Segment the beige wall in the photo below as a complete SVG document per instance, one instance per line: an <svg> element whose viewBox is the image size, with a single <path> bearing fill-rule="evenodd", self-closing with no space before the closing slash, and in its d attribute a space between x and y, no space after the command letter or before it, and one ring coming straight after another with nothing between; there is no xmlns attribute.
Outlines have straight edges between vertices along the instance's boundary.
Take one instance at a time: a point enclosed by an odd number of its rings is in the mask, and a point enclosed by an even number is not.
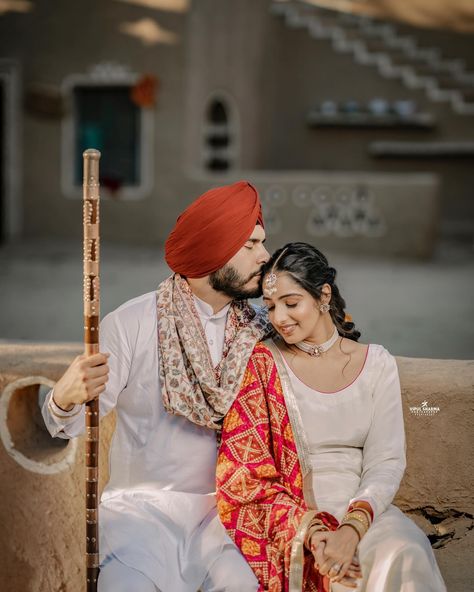
<svg viewBox="0 0 474 592"><path fill-rule="evenodd" d="M92 66L100 62L116 61L139 74L153 74L161 79L157 104L154 109L155 121L154 148L154 187L148 196L138 201L102 201L102 237L116 240L152 243L161 241L190 190L182 185L182 159L184 143L183 117L184 101L184 76L187 15L152 10L113 0L72 2L37 0L31 13L25 14L9 13L0 17L0 56L18 59L22 68L22 81L25 92L31 84L46 84L58 92L65 77L74 74L84 74ZM64 197L60 188L61 147L61 117L49 118L31 114L22 109L23 145L21 178L24 215L24 235L31 237L78 237L81 233L81 206L80 201ZM140 41L119 31L120 23L137 21L143 18L154 18L164 28L178 34L179 40L176 45L145 45Z"/></svg>
<svg viewBox="0 0 474 592"><path fill-rule="evenodd" d="M237 107L238 140L240 145L240 167L244 169L256 168L258 154L263 140L259 133L261 117L265 106L260 99L263 93L262 82L263 59L267 36L266 32L271 18L268 8L269 4L268 0L198 0L193 2L189 22L187 64L187 165L192 169L199 163L202 137L202 120L210 93L223 90L230 98L230 104Z"/></svg>
<svg viewBox="0 0 474 592"><path fill-rule="evenodd" d="M351 54L335 53L329 40L315 40L306 29L293 29L287 26L282 17L272 17L269 21L265 43L266 49L262 74L265 80L262 99L265 106L260 133L263 139L257 166L263 169L299 169L404 172L435 172L442 177L442 214L445 219L465 220L467 216L474 224L474 214L472 157L455 159L374 159L368 153L368 143L380 140L415 141L473 140L474 115L456 115L447 103L435 103L428 99L424 91L407 89L400 80L383 78L374 66L357 66ZM421 110L431 112L439 123L433 131L393 129L374 130L309 128L305 121L308 111L326 98L342 102L352 99L364 103L375 97L382 97L391 100L413 98ZM427 48L437 46L437 41L447 57L466 58L469 65L474 54L474 35L420 31L403 26L401 33L420 36L420 45Z"/></svg>
<svg viewBox="0 0 474 592"><path fill-rule="evenodd" d="M368 158L366 148L369 139L469 138L472 133L464 118L449 115L445 106L430 104L421 92L408 93L399 82L381 79L374 68L356 66L351 56L335 54L326 42L312 40L306 30L292 30L269 12L270 0L201 0L192 2L189 13L164 12L114 0L85 0L79 3L56 0L37 0L28 14L8 13L0 16L0 56L17 59L21 66L23 91L33 84L45 84L57 92L66 76L85 72L98 62L115 61L129 67L134 73L158 75L161 84L154 113L153 187L149 194L137 201L104 200L102 204L102 238L123 242L162 244L179 212L204 188L225 183L230 176L238 178L250 171L295 170L394 172L431 171L442 175L443 219L473 222L472 173L469 162L451 161L428 162L376 160ZM61 117L47 118L21 108L22 147L20 174L24 237L81 237L81 207L79 201L63 196L60 184L61 164ZM304 122L308 109L316 102L325 98L366 100L376 95L397 98L411 96L434 111L441 118L439 132L371 132L348 130L309 130ZM238 128L239 169L228 175L203 175L201 169L202 119L209 95L216 91L225 91L236 108ZM150 17L180 38L176 45L146 45L118 30L121 23L138 21ZM456 47L472 47L472 36L466 37ZM205 178L205 184L196 181L197 177Z"/></svg>

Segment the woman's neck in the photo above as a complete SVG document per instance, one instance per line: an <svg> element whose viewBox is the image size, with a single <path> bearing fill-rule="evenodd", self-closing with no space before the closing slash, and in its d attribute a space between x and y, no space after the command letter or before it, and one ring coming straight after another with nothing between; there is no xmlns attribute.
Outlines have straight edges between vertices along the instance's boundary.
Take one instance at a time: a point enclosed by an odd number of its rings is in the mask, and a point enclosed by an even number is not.
<svg viewBox="0 0 474 592"><path fill-rule="evenodd" d="M324 343L330 339L334 333L335 327L336 329L334 322L329 314L323 314L319 319L314 328L313 332L309 336L304 339L305 342L316 345L320 345Z"/></svg>

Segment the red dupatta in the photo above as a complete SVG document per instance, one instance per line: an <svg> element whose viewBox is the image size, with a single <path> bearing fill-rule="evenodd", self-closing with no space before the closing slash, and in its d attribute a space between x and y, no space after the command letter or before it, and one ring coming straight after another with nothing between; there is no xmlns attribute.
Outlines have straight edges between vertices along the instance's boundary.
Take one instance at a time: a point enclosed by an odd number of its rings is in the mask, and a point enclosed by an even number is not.
<svg viewBox="0 0 474 592"><path fill-rule="evenodd" d="M304 548L304 540L308 526L316 516L330 529L334 530L338 524L336 518L325 512L317 512L311 487L311 472L305 464L301 449L305 445L292 427L290 417L295 411L293 407L289 412L277 366L271 350L260 342L255 347L248 364L240 391L224 421L217 467L217 505L221 521L255 573L260 583L259 592L327 592L329 582L316 571L312 554Z"/></svg>

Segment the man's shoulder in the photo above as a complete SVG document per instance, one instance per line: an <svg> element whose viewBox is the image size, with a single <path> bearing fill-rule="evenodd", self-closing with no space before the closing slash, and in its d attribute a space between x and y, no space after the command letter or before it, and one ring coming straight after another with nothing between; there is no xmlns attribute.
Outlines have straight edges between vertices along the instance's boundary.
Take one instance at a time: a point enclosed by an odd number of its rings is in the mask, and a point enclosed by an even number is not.
<svg viewBox="0 0 474 592"><path fill-rule="evenodd" d="M109 313L104 317L103 322L117 322L121 324L127 324L139 319L144 316L149 317L156 309L156 292L152 291L129 300L124 303Z"/></svg>
<svg viewBox="0 0 474 592"><path fill-rule="evenodd" d="M116 313L128 312L132 313L141 311L151 306L155 306L156 300L156 291L153 291L143 294L129 300L122 304L114 310L111 314Z"/></svg>

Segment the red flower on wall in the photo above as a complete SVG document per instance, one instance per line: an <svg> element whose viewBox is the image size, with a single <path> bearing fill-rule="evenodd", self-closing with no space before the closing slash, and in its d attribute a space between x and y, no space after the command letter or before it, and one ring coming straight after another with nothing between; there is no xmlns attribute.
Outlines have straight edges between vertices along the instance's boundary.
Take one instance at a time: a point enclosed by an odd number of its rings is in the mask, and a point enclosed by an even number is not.
<svg viewBox="0 0 474 592"><path fill-rule="evenodd" d="M138 81L131 89L131 99L133 103L140 107L145 108L153 107L156 102L156 97L159 85L158 77L151 75L145 75L138 80Z"/></svg>

